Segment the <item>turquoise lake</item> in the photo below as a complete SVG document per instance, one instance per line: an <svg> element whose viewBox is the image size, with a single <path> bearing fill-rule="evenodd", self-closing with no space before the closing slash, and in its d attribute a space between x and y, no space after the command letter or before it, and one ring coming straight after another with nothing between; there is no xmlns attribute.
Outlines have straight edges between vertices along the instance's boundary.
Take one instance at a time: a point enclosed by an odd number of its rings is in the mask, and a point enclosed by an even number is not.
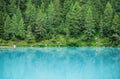
<svg viewBox="0 0 120 79"><path fill-rule="evenodd" d="M111 48L101 47L96 48L90 47L34 47L24 47L26 48L20 47L22 48L1 48L0 51L0 79L120 79L120 48Z"/></svg>

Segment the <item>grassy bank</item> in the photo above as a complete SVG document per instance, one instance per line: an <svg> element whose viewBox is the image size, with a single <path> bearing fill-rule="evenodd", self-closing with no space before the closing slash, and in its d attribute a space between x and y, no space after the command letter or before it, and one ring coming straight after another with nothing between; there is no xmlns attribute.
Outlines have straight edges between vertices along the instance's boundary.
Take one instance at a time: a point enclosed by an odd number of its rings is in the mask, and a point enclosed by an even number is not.
<svg viewBox="0 0 120 79"><path fill-rule="evenodd" d="M33 41L35 40L29 41L25 40L19 41L14 41L8 40L10 41L4 40L0 40L0 46L8 47L9 46L10 47L14 45L12 44L15 44L19 47L32 47L30 46L34 47L41 46L42 47L47 46L51 46L49 47L53 46L51 47L58 46L87 46L100 47L104 47L102 46L109 47L120 47L120 44L118 43L114 43L110 41L106 38L103 39L102 37L102 39L98 37L94 37L94 39L90 41L83 40L82 38L65 38L61 36L60 37L47 40L44 40L39 42Z"/></svg>

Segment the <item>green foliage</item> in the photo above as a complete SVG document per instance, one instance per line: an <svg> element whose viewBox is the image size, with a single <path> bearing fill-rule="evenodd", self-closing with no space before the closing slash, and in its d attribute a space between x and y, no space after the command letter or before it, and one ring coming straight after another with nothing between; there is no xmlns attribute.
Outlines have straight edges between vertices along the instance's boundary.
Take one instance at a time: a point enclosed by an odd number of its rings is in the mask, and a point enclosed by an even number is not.
<svg viewBox="0 0 120 79"><path fill-rule="evenodd" d="M0 41L4 42L0 45L9 45L13 43L13 42L20 41L19 43L20 47L22 45L27 46L31 45L36 46L87 46L120 46L119 41L120 43L120 7L119 9L120 1L118 0L107 0L17 0L0 0Z"/></svg>
<svg viewBox="0 0 120 79"><path fill-rule="evenodd" d="M53 3L51 2L48 7L47 12L47 22L49 27L52 27L54 23L55 13L55 9Z"/></svg>
<svg viewBox="0 0 120 79"><path fill-rule="evenodd" d="M101 35L104 36L109 36L110 32L110 29L107 28L111 28L112 24L113 12L113 10L111 4L108 2L106 5L106 7L104 11L104 14L102 18L100 23L101 31Z"/></svg>
<svg viewBox="0 0 120 79"><path fill-rule="evenodd" d="M72 6L71 4L71 9L70 10L67 14L66 19L66 25L69 31L70 36L74 37L78 37L81 33L83 29L81 28L83 28L82 17L81 11L81 7L80 7L78 2L74 2L76 3Z"/></svg>
<svg viewBox="0 0 120 79"><path fill-rule="evenodd" d="M27 4L26 5L25 16L25 18L26 28L28 25L32 25L30 26L33 27L35 23L36 15L36 9L34 3L33 5L31 0L28 0Z"/></svg>
<svg viewBox="0 0 120 79"><path fill-rule="evenodd" d="M37 15L35 16L37 16L36 20L35 33L36 40L39 41L44 39L46 38L44 38L47 32L46 23L46 19L47 19L46 15L41 9L41 7L38 11Z"/></svg>
<svg viewBox="0 0 120 79"><path fill-rule="evenodd" d="M115 33L120 34L120 16L117 14L115 14L112 22L111 33L112 34ZM113 32L114 33L112 33L112 32Z"/></svg>
<svg viewBox="0 0 120 79"><path fill-rule="evenodd" d="M4 26L3 21L4 23L3 19L4 15L3 17L3 13L4 12L0 11L0 39L2 37L3 31L3 24Z"/></svg>
<svg viewBox="0 0 120 79"><path fill-rule="evenodd" d="M55 13L55 7L53 3L51 2L48 7L47 12L47 29L49 30L47 30L49 37L48 38L54 37L54 36L55 32L54 34L55 30L54 32L55 27L54 27Z"/></svg>
<svg viewBox="0 0 120 79"><path fill-rule="evenodd" d="M9 3L11 4L8 4L7 9L9 15L12 16L13 16L17 9L16 0L9 0Z"/></svg>
<svg viewBox="0 0 120 79"><path fill-rule="evenodd" d="M59 26L61 24L62 20L62 15L61 11L62 13L62 8L60 2L60 0L54 0L54 5L55 13L54 24L55 26Z"/></svg>
<svg viewBox="0 0 120 79"><path fill-rule="evenodd" d="M68 40L67 43L68 46L80 46L79 43L80 42L76 39L72 38Z"/></svg>
<svg viewBox="0 0 120 79"><path fill-rule="evenodd" d="M32 32L32 29L30 25L27 27L26 39L28 43L33 43L35 40L35 38Z"/></svg>
<svg viewBox="0 0 120 79"><path fill-rule="evenodd" d="M111 33L110 31L111 36L110 36L112 41L116 44L118 44L119 41L120 43L120 16L119 16L116 14L115 14L112 22Z"/></svg>
<svg viewBox="0 0 120 79"><path fill-rule="evenodd" d="M0 0L0 38L4 37L3 36L3 31L4 33L3 29L4 30L3 28L4 24L4 20L6 13L6 9L5 11L6 7L6 4L4 0Z"/></svg>
<svg viewBox="0 0 120 79"><path fill-rule="evenodd" d="M65 22L67 13L70 11L70 8L72 4L72 0L65 0L63 4L63 13L62 11L63 19L64 23Z"/></svg>
<svg viewBox="0 0 120 79"><path fill-rule="evenodd" d="M85 22L85 31L84 31L86 38L85 36L85 40L89 40L88 41L92 39L95 34L95 28L94 30L95 26L95 22L94 24L95 21L94 21L92 13L91 8L89 8L86 13Z"/></svg>
<svg viewBox="0 0 120 79"><path fill-rule="evenodd" d="M18 7L16 14L13 15L11 21L9 31L10 29L9 34L11 35L12 39L13 40L20 39L20 40L25 38L25 30L24 23L20 9Z"/></svg>
<svg viewBox="0 0 120 79"><path fill-rule="evenodd" d="M10 32L10 26L11 20L9 15L8 14L4 23L4 37L2 38L6 39L10 39L10 34L9 36Z"/></svg>

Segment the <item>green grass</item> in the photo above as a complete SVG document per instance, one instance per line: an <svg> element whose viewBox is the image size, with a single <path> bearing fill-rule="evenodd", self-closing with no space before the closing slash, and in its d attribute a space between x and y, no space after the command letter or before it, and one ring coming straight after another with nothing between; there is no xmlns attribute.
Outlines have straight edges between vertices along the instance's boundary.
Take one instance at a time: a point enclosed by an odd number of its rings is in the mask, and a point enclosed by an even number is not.
<svg viewBox="0 0 120 79"><path fill-rule="evenodd" d="M24 40L25 41L14 42L16 41L10 41L0 40L0 46L10 46L10 47L14 45L12 44L15 44L19 47L38 47L38 46L42 47L46 47L46 46L50 47L54 47L57 46L55 47L60 46L74 46L78 47L81 46L79 47L84 46L101 47L104 47L102 46L109 47L120 47L120 45L114 45L110 42L108 38L100 38L96 36L90 41L81 40L83 39L81 37L77 38L67 38L61 35L60 35L55 38L50 39L48 40L44 40L39 42L35 42L35 41L30 43Z"/></svg>

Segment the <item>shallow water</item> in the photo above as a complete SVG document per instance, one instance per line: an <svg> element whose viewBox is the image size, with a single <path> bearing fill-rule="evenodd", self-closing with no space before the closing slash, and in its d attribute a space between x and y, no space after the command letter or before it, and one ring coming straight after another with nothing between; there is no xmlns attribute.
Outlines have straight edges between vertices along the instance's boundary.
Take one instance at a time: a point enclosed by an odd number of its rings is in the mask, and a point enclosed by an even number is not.
<svg viewBox="0 0 120 79"><path fill-rule="evenodd" d="M120 48L101 48L83 47L42 47L40 48L25 48L7 49L0 49L0 79L120 79Z"/></svg>

